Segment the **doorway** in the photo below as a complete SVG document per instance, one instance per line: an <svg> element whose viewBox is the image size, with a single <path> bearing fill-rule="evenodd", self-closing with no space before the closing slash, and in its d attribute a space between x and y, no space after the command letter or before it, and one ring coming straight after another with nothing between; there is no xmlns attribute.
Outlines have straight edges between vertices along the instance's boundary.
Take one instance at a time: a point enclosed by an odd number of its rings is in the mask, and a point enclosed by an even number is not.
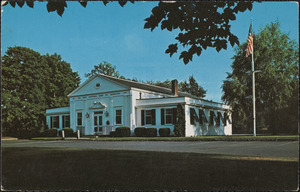
<svg viewBox="0 0 300 192"><path fill-rule="evenodd" d="M103 134L103 111L94 111L94 132L98 134Z"/></svg>

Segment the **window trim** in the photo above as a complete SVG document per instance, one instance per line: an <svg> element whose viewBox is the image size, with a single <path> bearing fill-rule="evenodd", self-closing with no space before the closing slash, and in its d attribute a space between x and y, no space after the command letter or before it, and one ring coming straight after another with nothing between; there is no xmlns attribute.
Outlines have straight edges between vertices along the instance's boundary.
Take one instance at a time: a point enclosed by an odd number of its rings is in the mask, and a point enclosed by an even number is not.
<svg viewBox="0 0 300 192"><path fill-rule="evenodd" d="M80 112L76 112L76 125L79 126L82 126L83 122L83 114L81 110ZM78 123L79 121L78 120L80 119L78 118L79 116L77 115L81 114L81 124L79 125Z"/></svg>
<svg viewBox="0 0 300 192"><path fill-rule="evenodd" d="M114 111L114 121L115 125L122 125L123 121L123 109L121 108L115 108ZM120 114L121 118L120 120L122 121L119 123L117 123L117 111L120 110L121 112L121 116Z"/></svg>
<svg viewBox="0 0 300 192"><path fill-rule="evenodd" d="M70 128L70 115L62 115L62 128ZM69 117L69 124L68 122L69 126L68 127L66 121L67 123L66 118L67 117Z"/></svg>
<svg viewBox="0 0 300 192"><path fill-rule="evenodd" d="M156 109L154 108L152 109L142 109L141 112L141 124L142 126L145 125L156 125ZM151 113L151 120L150 124L147 123L146 120L147 114L146 116L147 111L150 111Z"/></svg>

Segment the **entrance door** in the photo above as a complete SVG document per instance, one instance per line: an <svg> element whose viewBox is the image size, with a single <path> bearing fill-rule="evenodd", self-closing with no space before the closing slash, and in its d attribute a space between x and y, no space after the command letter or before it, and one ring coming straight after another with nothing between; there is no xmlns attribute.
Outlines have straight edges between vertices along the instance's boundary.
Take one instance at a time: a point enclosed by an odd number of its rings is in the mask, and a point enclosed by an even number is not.
<svg viewBox="0 0 300 192"><path fill-rule="evenodd" d="M104 133L103 132L103 111L95 111L94 114L94 132L100 134Z"/></svg>

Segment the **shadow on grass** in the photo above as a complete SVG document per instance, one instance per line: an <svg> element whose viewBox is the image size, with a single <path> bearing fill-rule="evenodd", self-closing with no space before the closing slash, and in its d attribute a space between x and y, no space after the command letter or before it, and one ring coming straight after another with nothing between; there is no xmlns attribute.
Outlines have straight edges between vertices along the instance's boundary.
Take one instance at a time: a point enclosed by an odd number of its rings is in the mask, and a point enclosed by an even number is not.
<svg viewBox="0 0 300 192"><path fill-rule="evenodd" d="M227 159L220 156L205 154L183 153L153 152L127 151L103 150L82 149L26 148L2 148L2 186L7 190L108 190L217 190L289 190L297 188L298 174L298 162L291 162L256 160L252 161L246 160Z"/></svg>

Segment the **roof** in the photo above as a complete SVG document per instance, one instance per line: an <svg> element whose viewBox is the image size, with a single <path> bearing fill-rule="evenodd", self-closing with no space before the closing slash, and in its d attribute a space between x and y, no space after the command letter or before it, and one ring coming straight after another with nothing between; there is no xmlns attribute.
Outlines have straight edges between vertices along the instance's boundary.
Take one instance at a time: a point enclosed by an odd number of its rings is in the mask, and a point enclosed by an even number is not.
<svg viewBox="0 0 300 192"><path fill-rule="evenodd" d="M106 75L102 74L97 74L94 76L90 78L92 78L97 76L106 78L116 82L127 86L145 90L162 93L164 94L173 95L172 91L171 89L153 85L138 82L125 79L123 79ZM220 104L224 104L207 100L201 98L188 93L179 91L178 94L179 97L188 97L200 100L216 103Z"/></svg>

